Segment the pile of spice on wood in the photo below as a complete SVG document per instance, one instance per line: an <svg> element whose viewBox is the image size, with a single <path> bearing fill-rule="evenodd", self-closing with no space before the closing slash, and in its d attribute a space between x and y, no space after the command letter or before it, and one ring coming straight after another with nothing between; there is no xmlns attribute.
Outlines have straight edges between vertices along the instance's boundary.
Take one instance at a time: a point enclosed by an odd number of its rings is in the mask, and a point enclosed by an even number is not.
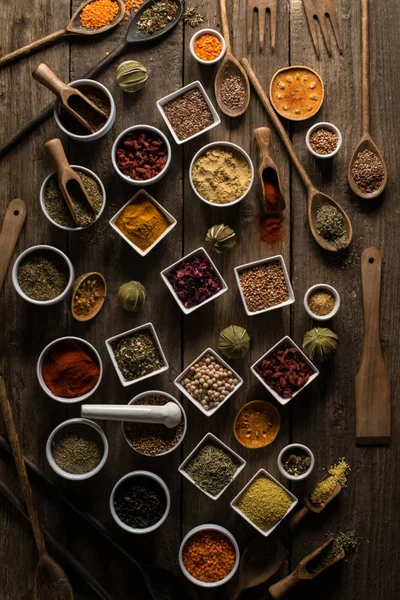
<svg viewBox="0 0 400 600"><path fill-rule="evenodd" d="M206 256L196 255L183 260L175 267L166 276L178 298L184 307L188 309L201 304L211 297L218 293L222 288L222 283L213 266Z"/></svg>
<svg viewBox="0 0 400 600"><path fill-rule="evenodd" d="M208 444L204 446L193 456L184 469L197 485L203 490L214 496L218 496L231 482L239 466L235 457L234 457L224 449L211 444Z"/></svg>
<svg viewBox="0 0 400 600"><path fill-rule="evenodd" d="M283 456L282 461L283 467L286 472L290 475L294 477L298 477L306 473L309 469L311 465L311 458L309 454L305 451L299 448L291 449Z"/></svg>
<svg viewBox="0 0 400 600"><path fill-rule="evenodd" d="M82 26L88 29L102 28L112 22L119 12L119 7L118 3L112 0L95 0L84 7L80 14L80 21Z"/></svg>
<svg viewBox="0 0 400 600"><path fill-rule="evenodd" d="M220 91L222 101L228 109L232 110L236 110L240 109L243 105L246 97L245 86L244 88L242 77L238 75L231 74L226 76L223 80L221 84Z"/></svg>
<svg viewBox="0 0 400 600"><path fill-rule="evenodd" d="M126 135L120 142L116 152L116 160L118 167L122 173L134 180L141 181L145 181L151 179L159 174L165 168L168 157L168 152L167 147L164 141L158 134L148 131L143 132L135 130Z"/></svg>
<svg viewBox="0 0 400 600"><path fill-rule="evenodd" d="M76 474L84 474L89 472L96 468L102 459L103 449L99 436L93 429L86 426L87 427L77 427L72 431L68 433L63 431L53 440L52 454L55 461L60 468L69 473ZM89 435L89 429L96 437Z"/></svg>
<svg viewBox="0 0 400 600"><path fill-rule="evenodd" d="M161 520L165 513L167 504L165 492L157 481L151 478L139 475L124 480L118 487L115 493L114 500L114 508L116 513L121 521L130 527L137 529L143 529L153 526Z"/></svg>
<svg viewBox="0 0 400 600"><path fill-rule="evenodd" d="M199 13L195 7L189 7L184 10L182 14L182 18L185 24L187 24L193 28L194 28L200 25L204 22L205 16Z"/></svg>
<svg viewBox="0 0 400 600"><path fill-rule="evenodd" d="M293 500L283 488L264 474L260 474L243 492L236 501L235 505L247 518L263 531L267 531L279 523L285 516L291 507Z"/></svg>
<svg viewBox="0 0 400 600"><path fill-rule="evenodd" d="M185 140L190 137L211 126L214 122L213 116L207 102L200 89L194 88L180 95L163 106L162 108L166 116L177 136L179 140Z"/></svg>
<svg viewBox="0 0 400 600"><path fill-rule="evenodd" d="M223 146L214 146L198 157L194 163L191 171L193 184L200 196L209 202L216 204L228 204L237 200L247 192L251 182L251 169L247 158L240 152L234 148Z"/></svg>
<svg viewBox="0 0 400 600"><path fill-rule="evenodd" d="M313 372L311 368L303 361L296 347L287 347L289 348L275 350L267 355L255 368L256 371L267 385L276 392L284 399L288 399L292 397L294 393L300 390L308 381Z"/></svg>
<svg viewBox="0 0 400 600"><path fill-rule="evenodd" d="M154 2L148 9L144 11L138 21L137 26L138 31L143 34L152 34L161 30L176 17L178 11L178 7L177 3L171 0L159 0L158 2Z"/></svg>
<svg viewBox="0 0 400 600"><path fill-rule="evenodd" d="M311 135L309 141L311 147L317 154L324 155L328 155L335 151L339 142L339 139L337 135L334 131L330 129L325 127L321 127L314 131Z"/></svg>
<svg viewBox="0 0 400 600"><path fill-rule="evenodd" d="M54 299L63 293L68 283L69 276L69 272L67 264L63 258L56 252L39 250L30 253L23 259L19 266L17 274L17 279L22 291L28 296L34 300L41 301L48 301Z"/></svg>
<svg viewBox="0 0 400 600"><path fill-rule="evenodd" d="M236 559L236 553L232 542L221 532L213 530L203 530L193 534L185 544L182 553L182 558L184 566L191 576L200 581L211 583L223 580L227 577L234 567Z"/></svg>
<svg viewBox="0 0 400 600"><path fill-rule="evenodd" d="M76 339L64 339L53 344L45 356L42 365L42 376L46 385L53 394L59 397L68 398L78 398L90 392L96 385L100 376L100 366L96 356L88 345Z"/></svg>
<svg viewBox="0 0 400 600"><path fill-rule="evenodd" d="M317 484L312 490L309 495L309 498L313 505L319 505L325 502L330 497L338 483L339 483L342 488L346 487L348 471L350 471L350 467L345 458L341 458L338 462L329 469L328 475Z"/></svg>
<svg viewBox="0 0 400 600"><path fill-rule="evenodd" d="M345 248L347 244L348 239L345 220L340 210L331 204L324 204L318 207L316 215L316 226L318 234L325 240L334 246L338 250Z"/></svg>
<svg viewBox="0 0 400 600"><path fill-rule="evenodd" d="M316 291L311 294L308 300L308 305L310 309L315 315L320 316L325 316L331 313L335 307L336 301L334 296L330 291L321 289Z"/></svg>
<svg viewBox="0 0 400 600"><path fill-rule="evenodd" d="M244 406L240 411L235 421L234 428L235 435L239 442L245 447L252 449L264 447L269 444L275 439L280 428L280 416L279 412L271 403L260 400L261 401L253 401Z"/></svg>
<svg viewBox="0 0 400 600"><path fill-rule="evenodd" d="M207 411L217 407L230 393L234 391L239 382L234 374L217 360L213 354L208 353L191 367L180 383L193 398Z"/></svg>
<svg viewBox="0 0 400 600"><path fill-rule="evenodd" d="M126 381L132 381L161 369L165 365L156 343L151 333L144 331L140 331L118 339L112 343L113 353L119 369L121 373Z"/></svg>
<svg viewBox="0 0 400 600"><path fill-rule="evenodd" d="M121 232L137 247L144 251L154 244L170 225L169 221L165 214L145 195L141 195L136 198L134 202L128 204L116 220L116 225Z"/></svg>
<svg viewBox="0 0 400 600"><path fill-rule="evenodd" d="M169 428L162 424L127 422L123 422L124 432L129 442L136 451L143 454L151 456L155 456L163 454L174 448L180 441L182 437L184 429L184 418L182 414L181 420L177 426L173 428ZM162 406L171 401L169 398L160 394L149 394L137 400L137 404L148 406Z"/></svg>
<svg viewBox="0 0 400 600"><path fill-rule="evenodd" d="M222 44L219 38L214 34L206 33L197 37L194 43L193 49L196 55L200 60L207 61L212 61L218 58L221 54L222 48Z"/></svg>
<svg viewBox="0 0 400 600"><path fill-rule="evenodd" d="M366 149L357 154L356 158L352 166L352 175L357 186L364 194L371 194L379 189L383 181L385 173L383 164L378 155L370 150Z"/></svg>
<svg viewBox="0 0 400 600"><path fill-rule="evenodd" d="M306 568L309 573L314 574L329 566L336 557L343 551L346 555L356 548L358 544L358 539L355 530L350 530L345 532L342 532L335 536L328 534L333 541L318 555L308 563Z"/></svg>
<svg viewBox="0 0 400 600"><path fill-rule="evenodd" d="M110 101L107 95L103 90L93 86L87 85L79 85L77 89L83 93L86 97L109 117L111 112L111 106ZM107 121L103 117L87 107L86 103L82 103L80 99L76 99L76 106L72 106L89 124L93 128L94 132L98 131L104 126ZM59 114L62 125L70 132L77 135L84 136L93 134L70 113L61 106Z"/></svg>
<svg viewBox="0 0 400 600"><path fill-rule="evenodd" d="M289 294L284 273L281 265L279 261L274 261L264 264L260 264L250 268L240 271L239 276L240 285L247 308L251 312L257 312L281 304L289 299Z"/></svg>

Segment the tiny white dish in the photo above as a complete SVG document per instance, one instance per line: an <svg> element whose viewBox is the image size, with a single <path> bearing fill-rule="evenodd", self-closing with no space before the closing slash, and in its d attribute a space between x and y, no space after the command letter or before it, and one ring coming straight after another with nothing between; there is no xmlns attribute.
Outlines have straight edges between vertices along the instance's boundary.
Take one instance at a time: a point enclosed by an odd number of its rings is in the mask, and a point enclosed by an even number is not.
<svg viewBox="0 0 400 600"><path fill-rule="evenodd" d="M250 316L258 315L264 313L293 304L295 301L295 297L284 259L280 254L272 257L262 259L238 266L234 268L235 277L246 314ZM258 265L264 265L273 262L279 262L283 272L289 296L288 300L267 308L257 311L250 311L247 305L240 281L240 273Z"/></svg>
<svg viewBox="0 0 400 600"><path fill-rule="evenodd" d="M315 460L314 456L312 452L307 446L297 443L293 443L286 446L282 449L278 456L277 461L277 465L280 472L283 476L289 480L294 481L299 481L304 479L308 477L311 473L315 465ZM283 463L283 459L285 455L291 452L296 453L296 451L301 451L309 456L311 460L310 466L305 473L297 476L297 477L290 474L285 470Z"/></svg>
<svg viewBox="0 0 400 600"><path fill-rule="evenodd" d="M207 588L213 588L221 586L225 584L234 577L238 569L240 560L240 550L235 538L227 529L215 524L203 524L191 529L182 540L179 551L179 564L182 572L187 579L192 583L200 587ZM236 553L234 566L228 575L223 579L213 582L205 582L197 579L190 574L184 565L183 560L183 552L186 544L192 536L201 531L216 531L226 536L232 544Z"/></svg>
<svg viewBox="0 0 400 600"><path fill-rule="evenodd" d="M203 438L191 452L177 470L196 487L207 496L213 500L218 500L221 496L244 468L246 465L246 461L218 438L211 433L207 433ZM197 483L193 479L185 469L193 457L197 455L201 448L208 444L222 448L226 453L228 455L233 457L236 461L238 465L233 477L221 491L215 496L205 490Z"/></svg>
<svg viewBox="0 0 400 600"><path fill-rule="evenodd" d="M305 140L306 141L306 145L310 153L315 157L321 159L329 159L336 155L339 151L342 145L342 137L341 133L337 127L333 124L328 122L322 122L312 125L307 132ZM327 154L321 154L315 151L312 147L310 143L310 139L312 134L317 130L323 128L328 129L336 134L338 138L338 142L336 147L331 153Z"/></svg>
<svg viewBox="0 0 400 600"><path fill-rule="evenodd" d="M258 531L262 535L265 537L269 536L297 505L298 501L297 497L295 496L268 472L265 469L261 468L255 474L246 485L232 501L230 504L231 508L235 511L246 521ZM276 484L283 490L285 491L292 500L292 503L285 515L285 516L266 532L259 527L244 514L236 504L240 497L251 484L260 476L263 476L268 478Z"/></svg>
<svg viewBox="0 0 400 600"><path fill-rule="evenodd" d="M54 246L46 245L38 245L28 248L20 254L13 265L12 274L12 281L15 289L20 296L26 301L39 306L47 306L55 304L62 301L66 296L74 283L75 277L74 269L72 263L66 254ZM37 251L44 252L54 252L63 258L67 266L69 272L69 276L67 284L63 292L56 297L45 301L35 300L24 293L19 284L18 279L18 272L20 264L28 255Z"/></svg>
<svg viewBox="0 0 400 600"><path fill-rule="evenodd" d="M72 418L61 423L53 430L48 439L46 445L46 456L50 466L55 472L57 474L66 479L76 481L82 481L90 478L97 474L103 467L107 461L109 449L107 438L102 428L96 423L90 420L82 418ZM101 460L95 468L85 473L80 474L76 474L66 471L59 466L55 460L53 454L53 446L57 436L64 430L69 429L73 432L75 431L79 431L80 428L89 428L97 433L97 435L101 442L103 449L103 455Z"/></svg>
<svg viewBox="0 0 400 600"><path fill-rule="evenodd" d="M222 122L203 86L200 81L195 81L164 97L157 101L157 107L169 130L175 142L180 145L194 139L217 126ZM177 135L166 115L163 107L169 102L189 91L193 89L199 89L203 96L213 117L213 123L207 127L189 137L181 140Z"/></svg>
<svg viewBox="0 0 400 600"><path fill-rule="evenodd" d="M225 54L226 50L226 43L224 37L217 31L213 29L206 28L196 32L192 37L190 41L190 51L194 59L201 64L208 65L213 65L220 61ZM197 55L194 48L194 45L198 38L205 34L213 35L218 38L222 46L221 51L218 57L212 60L207 61L200 58Z"/></svg>
<svg viewBox="0 0 400 600"><path fill-rule="evenodd" d="M110 338L105 341L106 347L110 356L111 360L123 387L127 387L134 384L169 370L169 366L153 324L149 322L145 324L116 335ZM119 368L115 358L112 343L122 338L127 337L140 331L146 331L150 333L158 349L161 358L164 364L163 366L155 371L131 381L126 381Z"/></svg>
<svg viewBox="0 0 400 600"><path fill-rule="evenodd" d="M162 239L164 239L177 224L177 220L144 189L141 189L113 216L109 222L110 226L139 254L142 256L146 256ZM165 230L146 250L142 250L136 245L120 230L116 224L119 217L129 205L134 204L135 202L140 196L144 196L158 208L167 219L170 224Z"/></svg>
<svg viewBox="0 0 400 600"><path fill-rule="evenodd" d="M215 413L222 405L226 403L231 396L236 393L243 383L243 379L233 370L231 366L227 363L211 348L207 348L204 352L199 355L174 381L175 386L204 414L209 417ZM184 379L191 368L193 366L203 358L208 353L212 354L217 360L221 364L232 372L232 377L237 379L238 383L232 391L215 407L208 411L206 411L202 405L193 397L189 393L180 382Z"/></svg>
<svg viewBox="0 0 400 600"><path fill-rule="evenodd" d="M339 310L341 301L340 296L336 289L332 286L322 283L311 286L307 291L304 297L304 307L307 313L311 318L321 322L329 320L335 316ZM312 312L309 303L310 296L314 293L319 291L322 292L326 291L332 294L335 300L335 305L331 312L326 315L318 315Z"/></svg>
<svg viewBox="0 0 400 600"><path fill-rule="evenodd" d="M286 405L296 396L300 393L319 375L319 371L294 341L289 336L285 336L256 361L251 367L252 372L262 384L273 396L281 405ZM293 393L291 398L284 398L282 397L266 383L256 370L256 366L260 363L276 350L282 349L288 347L292 347L296 348L301 359L312 371L312 374L308 380L303 386Z"/></svg>

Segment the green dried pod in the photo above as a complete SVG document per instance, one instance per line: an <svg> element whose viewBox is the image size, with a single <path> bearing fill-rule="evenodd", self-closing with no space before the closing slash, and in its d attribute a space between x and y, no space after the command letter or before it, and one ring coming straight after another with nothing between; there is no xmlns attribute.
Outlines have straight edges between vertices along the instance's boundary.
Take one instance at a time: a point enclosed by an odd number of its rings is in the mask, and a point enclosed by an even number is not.
<svg viewBox="0 0 400 600"><path fill-rule="evenodd" d="M205 240L212 250L218 253L222 253L227 251L233 248L236 244L236 235L233 229L223 224L219 224L211 227L207 232Z"/></svg>
<svg viewBox="0 0 400 600"><path fill-rule="evenodd" d="M148 72L146 67L138 61L132 60L128 60L121 63L118 67L116 73L116 81L123 91L131 93L138 91L144 87L148 78Z"/></svg>
<svg viewBox="0 0 400 600"><path fill-rule="evenodd" d="M315 360L317 362L322 362L327 360L332 354L336 352L338 343L338 336L328 328L321 328L317 327L310 330L304 335L303 344L303 349L305 353L311 360Z"/></svg>
<svg viewBox="0 0 400 600"><path fill-rule="evenodd" d="M220 332L218 343L218 348L222 355L230 359L236 359L243 358L249 350L251 341L250 337L245 329L239 326L235 326L231 325Z"/></svg>
<svg viewBox="0 0 400 600"><path fill-rule="evenodd" d="M137 312L142 308L146 301L147 297L147 293L146 289L140 282L134 281L130 281L120 286L118 293L118 301L121 306L126 310L132 312Z"/></svg>

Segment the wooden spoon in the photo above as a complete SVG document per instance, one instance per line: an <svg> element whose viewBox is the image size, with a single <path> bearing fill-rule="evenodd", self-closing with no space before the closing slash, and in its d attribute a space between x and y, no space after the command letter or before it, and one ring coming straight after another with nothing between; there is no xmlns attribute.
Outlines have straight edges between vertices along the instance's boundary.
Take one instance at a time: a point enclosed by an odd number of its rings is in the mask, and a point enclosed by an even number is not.
<svg viewBox="0 0 400 600"><path fill-rule="evenodd" d="M99 272L90 272L82 275L74 281L71 304L71 309L72 315L77 321L84 322L89 320L95 317L101 309L104 304L105 298L107 294L107 288L105 279ZM88 286L94 286L96 291L96 298L94 304L89 308L88 312L82 312L79 308L77 294L80 290L83 295L84 293L84 289Z"/></svg>
<svg viewBox="0 0 400 600"><path fill-rule="evenodd" d="M39 561L35 571L34 590L34 600L73 600L73 591L70 583L66 575L62 569L49 555L47 551L45 541L40 526L38 515L34 503L32 492L24 461L10 404L8 398L3 378L0 376L0 404L16 467L25 502L31 522L36 545L39 553Z"/></svg>
<svg viewBox="0 0 400 600"><path fill-rule="evenodd" d="M266 127L255 128L254 135L257 146L259 159L258 173L263 197L263 209L266 214L276 214L282 212L286 207L286 202L283 194L280 174L277 166L271 157L270 150L270 129ZM264 182L266 181L271 182L278 191L279 198L278 201L278 205L273 209L268 207L268 203L265 197Z"/></svg>
<svg viewBox="0 0 400 600"><path fill-rule="evenodd" d="M362 137L351 158L348 169L348 182L354 194L363 199L371 200L378 197L384 190L387 184L388 177L386 164L380 151L372 139L370 133L370 94L369 71L369 19L368 0L361 0L362 22L362 114ZM371 193L365 193L358 187L354 179L352 171L353 165L359 153L365 150L368 150L376 154L382 163L384 172L384 176L379 188Z"/></svg>
<svg viewBox="0 0 400 600"><path fill-rule="evenodd" d="M293 514L289 521L289 525L292 530L296 528L304 519L307 515L311 512L318 514L322 512L327 505L339 494L342 489L341 483L337 482L336 486L333 491L331 495L324 501L317 505L313 504L310 499L311 491L305 496L304 501L305 506L300 509L300 510ZM319 482L320 483L329 475L325 475ZM315 485L313 489L316 487Z"/></svg>
<svg viewBox="0 0 400 600"><path fill-rule="evenodd" d="M25 202L21 199L14 199L9 204L5 214L0 233L0 291L1 291L7 271L8 266L20 232L25 220L27 211Z"/></svg>
<svg viewBox="0 0 400 600"><path fill-rule="evenodd" d="M114 27L120 23L125 13L125 8L123 0L113 0L119 4L119 10L116 16L111 23L99 28L88 29L82 26L80 20L80 13L85 6L93 2L93 0L87 0L78 7L65 27L36 41L33 42L0 58L0 69L21 58L29 55L67 35L84 35L91 36L102 33Z"/></svg>
<svg viewBox="0 0 400 600"><path fill-rule="evenodd" d="M286 549L280 540L272 537L264 539L258 539L251 542L242 555L240 563L239 577L236 588L231 600L237 600L242 593L246 590L264 583L273 577L277 572L283 563L287 555Z"/></svg>
<svg viewBox="0 0 400 600"><path fill-rule="evenodd" d="M345 246L342 249L350 244L352 239L352 225L344 209L332 198L314 187L304 168L298 158L289 137L280 120L273 108L269 99L249 63L246 59L242 59L242 63L259 98L275 127L285 147L307 190L308 219L311 232L317 243L324 249L333 252L338 252L337 248L318 233L316 223L316 214L319 206L328 204L333 205L342 214L345 224L347 237Z"/></svg>
<svg viewBox="0 0 400 600"><path fill-rule="evenodd" d="M74 199L80 202L86 202L94 213L93 200L89 197L80 177L71 167L66 156L60 138L54 138L44 143L44 146L52 160L57 171L58 177L58 183L61 192L75 223L79 226L76 214L76 205Z"/></svg>
<svg viewBox="0 0 400 600"><path fill-rule="evenodd" d="M222 62L220 65L215 78L214 87L216 99L219 107L223 113L229 117L237 117L241 115L247 110L250 98L250 87L248 78L246 72L236 58L232 55L229 28L226 5L226 0L220 0L220 7L222 30L226 45L226 53ZM243 104L238 109L230 109L223 101L221 95L221 86L223 81L230 75L235 75L240 77L245 90L245 98Z"/></svg>
<svg viewBox="0 0 400 600"><path fill-rule="evenodd" d="M327 569L344 558L345 554L343 549L336 555L332 559L329 563L312 574L307 569L307 567L312 560L323 552L335 541L331 538L321 546L300 561L294 571L288 575L288 576L269 587L269 593L274 600L278 600L286 596L289 592L295 588L300 581L311 581L323 573Z"/></svg>

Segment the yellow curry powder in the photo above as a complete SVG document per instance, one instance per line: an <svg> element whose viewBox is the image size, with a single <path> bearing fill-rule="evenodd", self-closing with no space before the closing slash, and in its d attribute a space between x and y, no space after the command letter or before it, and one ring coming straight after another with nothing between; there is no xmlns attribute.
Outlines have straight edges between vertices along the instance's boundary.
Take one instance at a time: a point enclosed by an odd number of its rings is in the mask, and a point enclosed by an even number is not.
<svg viewBox="0 0 400 600"><path fill-rule="evenodd" d="M259 475L241 495L235 505L243 512L245 516L262 530L267 531L283 519L290 508L292 504L292 500L285 490L273 481L264 475Z"/></svg>
<svg viewBox="0 0 400 600"><path fill-rule="evenodd" d="M149 248L162 234L171 224L167 218L152 201L143 195L125 208L116 221L116 225L126 237L143 251Z"/></svg>
<svg viewBox="0 0 400 600"><path fill-rule="evenodd" d="M310 501L315 505L319 505L327 500L334 490L338 482L343 487L345 487L347 482L347 475L350 469L349 465L343 457L338 462L329 469L328 475L317 484L309 494Z"/></svg>

